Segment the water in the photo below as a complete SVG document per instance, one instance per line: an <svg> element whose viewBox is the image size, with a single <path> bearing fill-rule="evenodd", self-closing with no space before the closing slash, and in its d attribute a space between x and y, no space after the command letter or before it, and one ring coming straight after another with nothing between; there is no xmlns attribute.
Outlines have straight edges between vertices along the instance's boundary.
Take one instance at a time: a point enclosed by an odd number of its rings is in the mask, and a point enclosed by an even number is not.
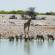
<svg viewBox="0 0 55 55"><path fill-rule="evenodd" d="M40 40L41 41L36 40L28 41L25 42L24 40L20 40L16 41L17 40L11 41L10 41L7 39L1 39L0 42L0 55L55 55L55 41L50 41L52 40L49 41L45 40L44 42Z"/></svg>

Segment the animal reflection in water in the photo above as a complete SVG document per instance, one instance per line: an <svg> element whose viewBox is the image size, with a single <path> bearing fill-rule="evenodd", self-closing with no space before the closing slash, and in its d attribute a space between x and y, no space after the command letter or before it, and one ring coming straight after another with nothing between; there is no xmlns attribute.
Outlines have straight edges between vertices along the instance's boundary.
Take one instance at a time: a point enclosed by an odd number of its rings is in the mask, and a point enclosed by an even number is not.
<svg viewBox="0 0 55 55"><path fill-rule="evenodd" d="M54 47L54 41L53 40L49 40L48 43L48 47L51 48L49 47Z"/></svg>
<svg viewBox="0 0 55 55"><path fill-rule="evenodd" d="M38 48L42 47L44 43L44 42L40 40L41 41L36 41L37 47Z"/></svg>
<svg viewBox="0 0 55 55"><path fill-rule="evenodd" d="M25 24L24 22L24 31L25 37L26 39L26 34L28 34L30 26L31 21L31 17ZM26 32L26 28L28 28L27 30Z"/></svg>
<svg viewBox="0 0 55 55"><path fill-rule="evenodd" d="M28 41L24 41L24 47L25 55L28 54L26 55L30 55L30 44L29 39Z"/></svg>

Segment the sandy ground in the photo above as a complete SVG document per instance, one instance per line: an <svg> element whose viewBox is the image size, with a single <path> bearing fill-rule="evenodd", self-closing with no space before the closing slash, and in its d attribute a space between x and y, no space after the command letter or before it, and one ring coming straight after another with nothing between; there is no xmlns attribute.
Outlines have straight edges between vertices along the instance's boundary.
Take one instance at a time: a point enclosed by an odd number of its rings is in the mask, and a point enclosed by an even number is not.
<svg viewBox="0 0 55 55"><path fill-rule="evenodd" d="M17 19L9 19L9 18L12 14L11 15L7 14L2 14L4 15L0 14L0 35L2 35L2 37L6 37L6 38L10 36L12 36L19 35L23 33L24 35L24 28L23 30L24 24L27 20L20 20L22 19L20 15L16 15ZM43 16L45 15L40 16L42 15L38 16L39 18L42 17L46 17L46 20L33 20L32 19L31 24L34 24L30 26L29 35L37 36L35 35L39 34L42 34L46 37L47 34L51 34L54 35L55 38L55 16L45 16L47 15ZM34 25L38 24L38 26L36 26ZM2 18L2 16L3 16L3 17Z"/></svg>

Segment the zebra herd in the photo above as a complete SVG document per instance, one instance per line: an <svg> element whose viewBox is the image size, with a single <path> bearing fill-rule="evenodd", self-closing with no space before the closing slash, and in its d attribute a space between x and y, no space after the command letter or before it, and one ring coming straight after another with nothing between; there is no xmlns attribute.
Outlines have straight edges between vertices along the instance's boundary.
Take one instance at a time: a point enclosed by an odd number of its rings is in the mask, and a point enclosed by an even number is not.
<svg viewBox="0 0 55 55"><path fill-rule="evenodd" d="M43 35L37 34L35 39L34 36L30 36L28 35L28 37L26 36L28 33L26 32L26 28L28 28L28 32L29 32L30 25L32 18L33 17L29 18L27 22L25 23L24 24L24 36L25 34L24 38L22 33L20 36L15 35L17 36L14 37L18 40L19 39L31 40L34 39L43 40L44 42L44 38L45 39ZM54 36L50 34L47 34L48 41L49 40L51 40L49 39L54 40ZM15 38L13 37L9 37L9 39L13 40ZM24 18L25 18L25 17L24 16Z"/></svg>
<svg viewBox="0 0 55 55"><path fill-rule="evenodd" d="M24 31L25 35L24 33L25 36L23 38L23 34L19 35L20 36L17 35L14 37L12 36L8 37L9 40L14 40L15 37L16 38L16 40L21 39L30 40L34 39L43 40L44 42L45 37L42 35L37 34L36 37L36 39L34 36L30 36L26 37L26 33L27 34L25 29L28 27L28 31L29 31L30 25L32 18L31 20L32 17L29 19L28 20L25 24L24 22ZM47 39L50 40L50 39L53 40L55 39L53 35L49 34L47 34ZM15 17L14 15L9 18L10 19L17 19L17 17ZM2 17L3 17L3 16L2 15Z"/></svg>
<svg viewBox="0 0 55 55"><path fill-rule="evenodd" d="M15 37L11 36L7 38L10 40L10 41L16 39L16 40L21 39L22 40L23 39L27 41L28 40L40 40L44 41L45 39L46 38L42 35L37 34L36 37L36 38L33 36L29 36L27 37L23 36L23 34L19 35L20 36L16 35ZM53 40L54 42L54 38L55 39L53 35L49 34L47 34L47 40Z"/></svg>

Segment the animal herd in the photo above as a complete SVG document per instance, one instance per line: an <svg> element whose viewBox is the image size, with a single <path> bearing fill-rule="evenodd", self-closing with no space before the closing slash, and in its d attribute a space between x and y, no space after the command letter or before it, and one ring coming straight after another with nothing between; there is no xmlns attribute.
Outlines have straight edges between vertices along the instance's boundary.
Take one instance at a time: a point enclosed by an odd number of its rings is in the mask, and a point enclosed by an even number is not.
<svg viewBox="0 0 55 55"><path fill-rule="evenodd" d="M31 40L35 39L36 40L40 40L44 41L45 39L46 38L42 35L37 34L36 37L36 39L34 36L30 36L26 37L24 35L24 38L22 34L18 36L17 34L15 37L11 36L7 38L10 40L10 41L16 39L16 40L21 39L22 40L23 39L27 41L27 40ZM47 34L47 40L50 41L48 40L53 40L54 42L54 38L55 39L53 35L49 34Z"/></svg>
<svg viewBox="0 0 55 55"><path fill-rule="evenodd" d="M16 40L21 39L30 40L34 39L43 40L44 42L44 38L45 39L43 35L41 35L37 34L35 39L34 36L30 36L32 37L28 36L26 39L25 35L23 39L23 35L18 36L18 35L15 36ZM24 22L24 32L26 36L26 30L25 30L28 26L28 31L29 31L31 20L32 16L25 24ZM49 40L51 40L49 39L54 40L54 36L50 34L47 34L47 39ZM17 19L17 17L15 17L14 15L9 18L10 19ZM14 40L14 37L12 36L7 39L11 40ZM46 17L42 18L43 19ZM11 21L11 23L12 23L12 22Z"/></svg>

